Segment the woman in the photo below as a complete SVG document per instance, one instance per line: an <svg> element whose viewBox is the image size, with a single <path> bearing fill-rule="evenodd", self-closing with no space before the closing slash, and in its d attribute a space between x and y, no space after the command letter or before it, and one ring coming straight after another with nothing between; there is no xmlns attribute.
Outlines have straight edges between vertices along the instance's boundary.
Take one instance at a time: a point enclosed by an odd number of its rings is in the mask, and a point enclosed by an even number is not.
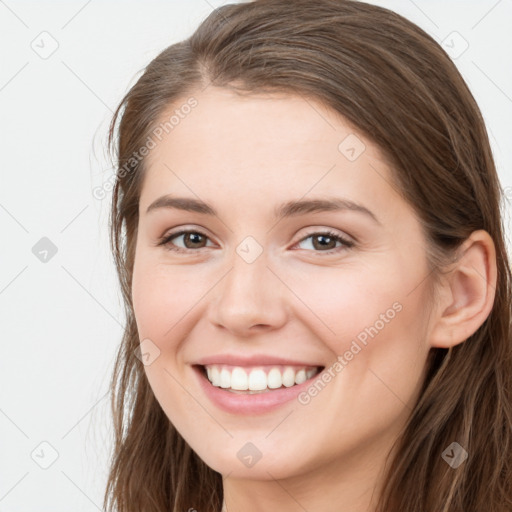
<svg viewBox="0 0 512 512"><path fill-rule="evenodd" d="M389 10L355 1L260 0L221 7L211 14L188 40L171 46L151 62L116 110L108 140L117 153L117 176L111 212L112 243L127 312L127 325L112 379L115 444L104 505L116 511L243 511L276 510L408 512L508 511L512 509L512 439L511 280L500 210L502 194L481 113L459 72L439 45L417 26Z"/></svg>

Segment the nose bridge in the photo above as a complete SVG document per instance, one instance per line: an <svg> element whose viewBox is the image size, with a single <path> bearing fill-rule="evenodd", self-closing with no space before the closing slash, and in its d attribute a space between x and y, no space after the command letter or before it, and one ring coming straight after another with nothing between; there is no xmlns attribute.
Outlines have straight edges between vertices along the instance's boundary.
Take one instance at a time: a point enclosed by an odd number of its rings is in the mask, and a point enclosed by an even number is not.
<svg viewBox="0 0 512 512"><path fill-rule="evenodd" d="M240 334L254 326L276 327L285 321L285 309L282 299L282 290L278 279L268 267L269 263L268 254L260 244L252 237L246 237L236 248L229 260L230 270L221 281L217 296L211 309L210 318L215 323Z"/></svg>

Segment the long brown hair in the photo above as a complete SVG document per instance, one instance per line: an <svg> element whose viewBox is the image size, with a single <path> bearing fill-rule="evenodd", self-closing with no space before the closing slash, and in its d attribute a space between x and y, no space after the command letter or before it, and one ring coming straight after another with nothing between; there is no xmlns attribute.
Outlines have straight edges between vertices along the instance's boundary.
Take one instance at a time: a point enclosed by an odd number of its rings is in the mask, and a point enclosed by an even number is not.
<svg viewBox="0 0 512 512"><path fill-rule="evenodd" d="M399 441L399 448L389 466L378 512L510 512L512 506L512 387L511 274L504 238L504 196L497 175L484 122L475 100L453 62L434 39L410 21L385 8L351 0L258 0L247 3L225 5L213 11L190 38L167 48L154 59L120 103L111 122L108 143L116 155L117 180L114 186L111 213L111 242L126 311L126 327L112 377L112 407L115 437L104 506L110 511L175 512L189 510L220 512L222 497L222 477L200 459L171 424L153 395L142 364L134 354L139 342L131 297L131 285L137 229L140 188L146 159L139 156L163 113L175 102L211 84L245 93L282 92L314 98L336 111L379 147L390 163L397 190L417 213L429 244L428 255L433 283L462 242L475 230L485 229L495 242L498 278L493 309L484 323L470 338L449 350L432 348L422 392ZM453 470L440 455L455 440L470 454L462 466Z"/></svg>

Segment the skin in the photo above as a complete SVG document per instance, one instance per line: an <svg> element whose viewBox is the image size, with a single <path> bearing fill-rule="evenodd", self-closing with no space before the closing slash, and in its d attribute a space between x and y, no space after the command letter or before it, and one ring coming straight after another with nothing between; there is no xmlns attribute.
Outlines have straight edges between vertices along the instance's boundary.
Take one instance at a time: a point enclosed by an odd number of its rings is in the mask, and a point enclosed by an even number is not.
<svg viewBox="0 0 512 512"><path fill-rule="evenodd" d="M460 262L444 280L432 310L427 309L429 275L425 242L417 215L391 185L391 171L377 147L335 113L314 100L289 95L239 96L228 90L211 86L194 95L199 104L150 152L141 192L132 295L140 339L158 347L159 355L145 367L147 378L165 413L192 448L211 467L224 476L225 507L229 512L286 511L365 512L375 510L386 458L417 400L430 348L460 344L482 324L492 308L496 272L494 246L487 232L477 231L463 245ZM371 326L397 302L401 308L306 406L294 399L271 412L251 416L228 413L216 407L204 394L191 367L199 358L219 354L266 354L319 363L329 369L366 327ZM273 207L289 200L334 197L348 198L372 210L380 223L357 211L326 211L275 220ZM145 213L151 202L166 194L203 200L217 209L218 216L161 207ZM358 158L351 162L337 147L349 134L356 135L366 147ZM178 253L156 244L161 238L182 228L205 234L204 238L175 237L172 243L188 252ZM249 264L235 250L247 236L253 236L264 252ZM241 463L236 453L249 441L263 454L260 460L250 468ZM328 229L355 243L351 248L332 242L324 249L317 236Z"/></svg>

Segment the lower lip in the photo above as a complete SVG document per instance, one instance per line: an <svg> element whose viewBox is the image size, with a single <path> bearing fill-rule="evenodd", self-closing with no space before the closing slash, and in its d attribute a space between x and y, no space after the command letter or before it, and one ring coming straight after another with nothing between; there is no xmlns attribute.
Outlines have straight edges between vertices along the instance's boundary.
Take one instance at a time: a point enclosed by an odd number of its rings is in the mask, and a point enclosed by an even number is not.
<svg viewBox="0 0 512 512"><path fill-rule="evenodd" d="M205 393L212 402L221 409L227 412L237 414L260 414L271 411L286 403L296 399L299 394L307 389L313 381L317 379L321 372L302 383L288 388L285 387L265 392L253 394L244 394L234 393L223 388L213 386L199 367L195 366L193 368L199 379L200 384Z"/></svg>

